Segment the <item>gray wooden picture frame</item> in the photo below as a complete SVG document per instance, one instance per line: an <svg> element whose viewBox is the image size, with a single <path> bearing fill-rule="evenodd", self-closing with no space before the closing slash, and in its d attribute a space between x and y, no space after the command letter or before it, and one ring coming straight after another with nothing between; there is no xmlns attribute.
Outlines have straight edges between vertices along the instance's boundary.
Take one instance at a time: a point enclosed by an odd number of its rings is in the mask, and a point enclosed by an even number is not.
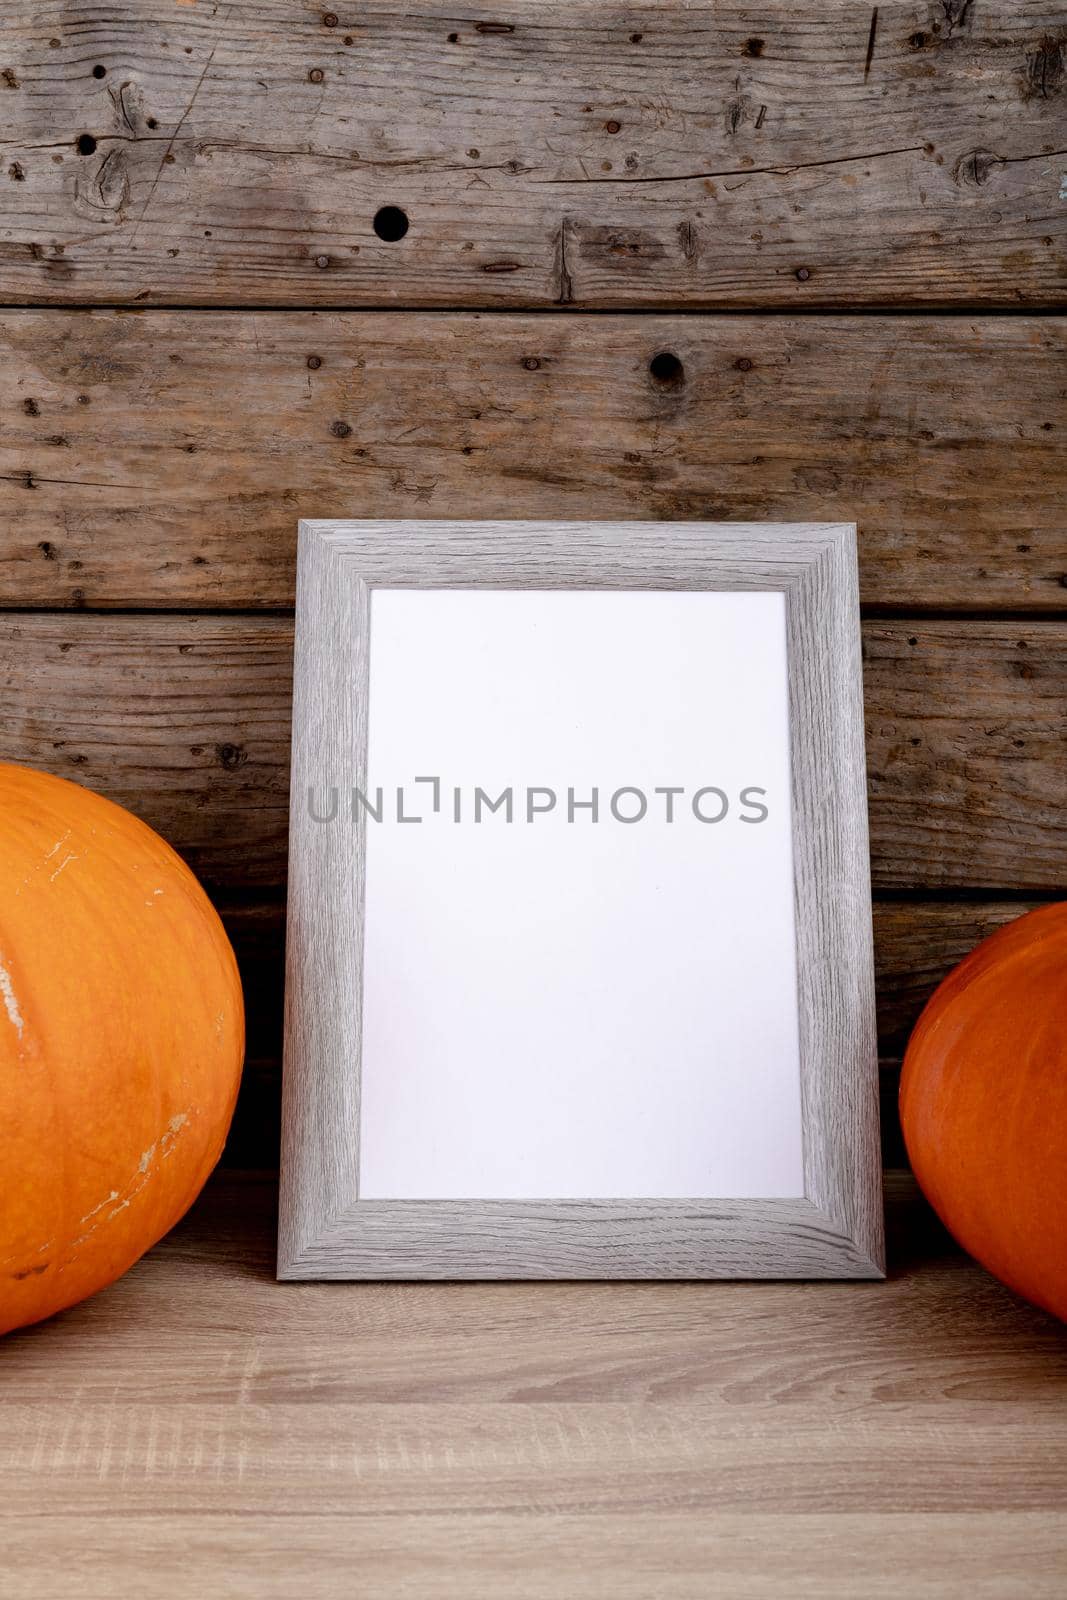
<svg viewBox="0 0 1067 1600"><path fill-rule="evenodd" d="M281 1196L277 1276L283 1279L592 1278L872 1278L884 1273L871 910L855 528L844 524L449 522L421 521L307 521L300 524L294 694ZM366 784L370 597L377 588L776 590L786 597L804 1187L799 1199L360 1200L359 1153L364 817L343 828L316 826L303 799L330 772Z"/></svg>

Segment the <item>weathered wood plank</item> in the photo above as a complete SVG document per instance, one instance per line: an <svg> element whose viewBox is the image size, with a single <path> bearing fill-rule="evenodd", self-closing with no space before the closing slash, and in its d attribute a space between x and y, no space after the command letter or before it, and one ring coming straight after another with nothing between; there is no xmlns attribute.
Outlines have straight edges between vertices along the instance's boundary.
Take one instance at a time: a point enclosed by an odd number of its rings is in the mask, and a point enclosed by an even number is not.
<svg viewBox="0 0 1067 1600"><path fill-rule="evenodd" d="M205 617L0 614L0 758L42 766L76 778L130 806L172 841L212 888L281 886L286 862L292 623L288 617ZM1067 823L1063 807L1064 720L1067 709L1067 622L902 621L865 623L865 685L873 868L876 887L1010 887L1012 895L1052 890L1067 881Z"/></svg>
<svg viewBox="0 0 1067 1600"><path fill-rule="evenodd" d="M882 1059L882 1135L887 1165L901 1165L903 1154L896 1105L900 1057L917 1016L939 982L981 939L1031 908L1032 903L1009 901L950 902L927 900L874 903L874 926L879 1036ZM278 1159L284 958L284 910L278 900L253 900L242 904L223 894L219 905L241 967L248 1016L248 1054L242 1091L225 1159L231 1166L276 1167Z"/></svg>
<svg viewBox="0 0 1067 1600"><path fill-rule="evenodd" d="M297 516L615 517L738 520L854 519L859 523L862 598L878 606L1046 609L1065 605L1067 462L1063 448L1067 318L837 318L229 313L88 313L14 312L0 317L0 361L8 374L0 459L7 511L0 534L0 604L27 606L285 607L292 604ZM681 369L662 381L649 372L652 358L675 353Z"/></svg>
<svg viewBox="0 0 1067 1600"><path fill-rule="evenodd" d="M938 984L977 944L1001 927L1035 908L1035 902L1004 900L952 902L923 900L876 903L874 910L875 955L880 1049L885 1056L901 1055L920 1012Z"/></svg>
<svg viewBox="0 0 1067 1600"><path fill-rule="evenodd" d="M84 783L132 809L163 834L210 887L278 886L284 881L287 839L289 738L292 662L292 622L288 619L4 615L0 620L0 758L40 766Z"/></svg>
<svg viewBox="0 0 1067 1600"><path fill-rule="evenodd" d="M653 306L905 304L1054 304L1064 288L1066 234L1059 187L1064 146L1065 17L1054 0L881 0L877 8L847 0L786 0L691 7L667 0L625 6L590 0L516 0L502 13L479 2L461 18L438 0L413 9L403 0L329 11L271 0L212 7L137 0L118 9L87 0L15 0L0 28L0 120L6 201L0 244L0 296L20 302ZM380 238L374 222L381 207L401 208L410 224L402 240Z"/></svg>
<svg viewBox="0 0 1067 1600"><path fill-rule="evenodd" d="M1001 620L990 624L867 624L864 630L868 779L876 883L893 888L1004 886L1016 893L1067 886L1067 814L1064 809L1067 726L1067 625L1050 623L1023 628Z"/></svg>

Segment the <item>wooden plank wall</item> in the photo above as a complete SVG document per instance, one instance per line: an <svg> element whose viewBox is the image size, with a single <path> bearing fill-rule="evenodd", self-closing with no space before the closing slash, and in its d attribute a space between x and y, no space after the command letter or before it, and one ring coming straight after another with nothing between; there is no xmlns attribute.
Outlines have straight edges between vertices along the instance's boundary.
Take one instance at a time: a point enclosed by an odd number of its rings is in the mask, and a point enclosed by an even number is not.
<svg viewBox="0 0 1067 1600"><path fill-rule="evenodd" d="M938 978L980 937L1065 885L1064 756L1067 644L1065 504L1067 29L1063 7L1037 0L766 0L766 4L529 0L457 14L439 2L329 8L286 0L12 1L0 22L0 486L0 755L84 779L159 826L202 875L231 928L247 979L251 1057L230 1159L269 1166L276 1156L295 520L301 515L856 519L860 530L876 934L888 1160L901 1159L892 1106L896 1067L911 1023Z"/></svg>

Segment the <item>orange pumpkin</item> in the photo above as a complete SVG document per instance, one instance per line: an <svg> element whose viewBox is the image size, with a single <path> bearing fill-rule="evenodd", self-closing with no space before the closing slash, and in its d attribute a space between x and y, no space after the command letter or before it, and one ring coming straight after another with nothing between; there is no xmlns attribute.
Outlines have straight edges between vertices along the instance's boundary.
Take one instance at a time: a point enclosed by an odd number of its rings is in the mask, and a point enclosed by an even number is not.
<svg viewBox="0 0 1067 1600"><path fill-rule="evenodd" d="M217 915L191 872L158 834L118 806L77 785L46 774L0 763L0 1333L35 1321L87 1297L122 1274L181 1217L198 1193L221 1152L235 1100L245 1042L242 995L234 957Z"/></svg>
<svg viewBox="0 0 1067 1600"><path fill-rule="evenodd" d="M1067 1321L1067 902L1039 909L1002 928L976 948L938 988L920 1018L906 1053L899 1100L910 1163L926 1196L955 1238L991 1272L1024 1297Z"/></svg>

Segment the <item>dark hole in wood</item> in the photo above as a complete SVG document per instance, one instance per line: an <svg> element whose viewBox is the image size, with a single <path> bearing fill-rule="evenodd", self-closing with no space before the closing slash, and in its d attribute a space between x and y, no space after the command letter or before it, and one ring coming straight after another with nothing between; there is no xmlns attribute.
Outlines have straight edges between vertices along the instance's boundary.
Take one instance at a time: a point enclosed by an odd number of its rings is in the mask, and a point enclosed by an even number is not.
<svg viewBox="0 0 1067 1600"><path fill-rule="evenodd" d="M103 79L106 75L107 70L105 66L101 64L96 64L92 70L92 76L96 79Z"/></svg>
<svg viewBox="0 0 1067 1600"><path fill-rule="evenodd" d="M678 388L685 382L684 366L679 357L672 352L665 351L654 355L649 364L649 373L656 384L668 388Z"/></svg>
<svg viewBox="0 0 1067 1600"><path fill-rule="evenodd" d="M158 120L154 117L148 117L146 124L151 131L158 127Z"/></svg>
<svg viewBox="0 0 1067 1600"><path fill-rule="evenodd" d="M379 238L387 242L396 242L405 236L409 227L409 220L406 214L401 208L394 206L386 206L379 209L373 220L374 231Z"/></svg>
<svg viewBox="0 0 1067 1600"><path fill-rule="evenodd" d="M97 145L96 139L88 133L81 134L77 141L77 148L79 153L84 156L92 155L96 151Z"/></svg>

